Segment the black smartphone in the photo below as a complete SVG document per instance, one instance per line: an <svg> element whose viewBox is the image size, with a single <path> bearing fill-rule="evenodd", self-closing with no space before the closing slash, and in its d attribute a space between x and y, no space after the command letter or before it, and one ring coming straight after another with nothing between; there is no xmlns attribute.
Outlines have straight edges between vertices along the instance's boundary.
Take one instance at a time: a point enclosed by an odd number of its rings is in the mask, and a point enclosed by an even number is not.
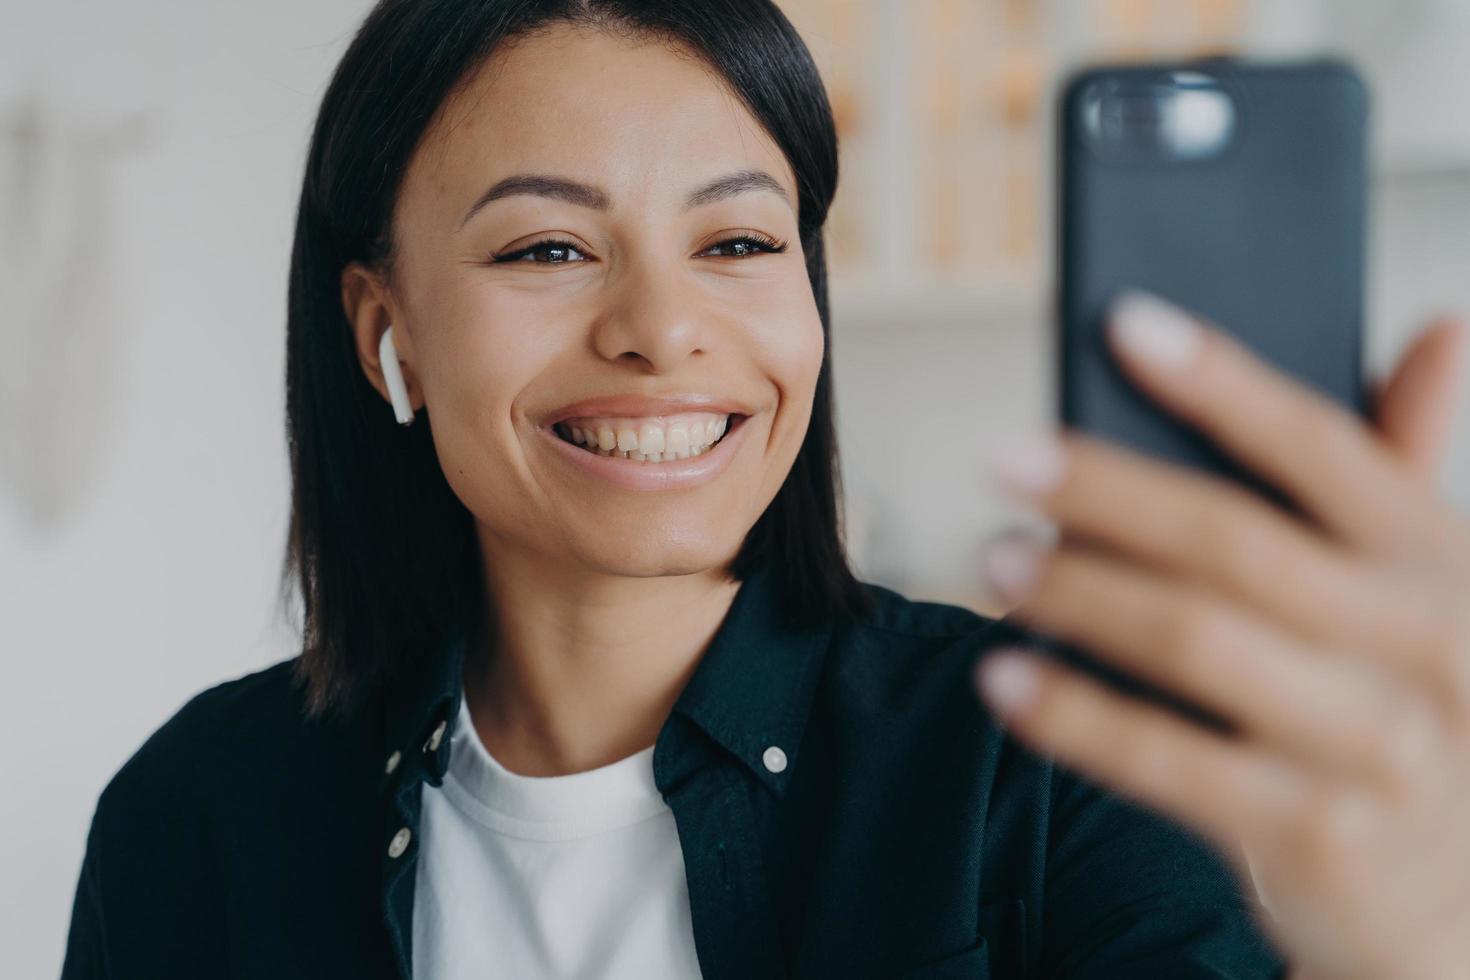
<svg viewBox="0 0 1470 980"><path fill-rule="evenodd" d="M1293 512L1293 504L1180 420L1168 414L1126 378L1105 346L1105 316L1112 301L1124 290L1145 289L1190 310L1237 337L1271 364L1330 395L1362 416L1368 411L1362 347L1368 156L1368 92L1358 73L1336 58L1285 63L1212 58L1188 63L1092 67L1069 77L1058 98L1058 356L1061 423L1166 459L1237 480Z"/></svg>
<svg viewBox="0 0 1470 980"><path fill-rule="evenodd" d="M1205 317L1278 368L1325 392L1362 416L1369 409L1362 371L1363 285L1366 247L1368 99L1366 85L1350 66L1336 59L1278 63L1215 59L1184 64L1091 68L1070 77L1059 99L1058 231L1058 376L1061 422L1162 457L1230 477L1289 507L1274 488L1262 484L1197 432L1163 411L1125 378L1104 346L1105 312L1116 295L1130 288L1145 289Z"/></svg>

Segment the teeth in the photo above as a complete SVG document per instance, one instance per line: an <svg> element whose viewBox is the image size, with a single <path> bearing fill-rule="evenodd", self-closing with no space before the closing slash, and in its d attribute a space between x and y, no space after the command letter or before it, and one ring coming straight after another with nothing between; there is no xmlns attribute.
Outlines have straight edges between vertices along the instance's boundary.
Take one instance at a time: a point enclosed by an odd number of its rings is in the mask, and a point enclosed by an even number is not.
<svg viewBox="0 0 1470 980"><path fill-rule="evenodd" d="M691 454L691 449L698 448L691 444L689 428L685 424L675 423L668 428L667 435L667 450L673 454L676 459L685 458Z"/></svg>
<svg viewBox="0 0 1470 980"><path fill-rule="evenodd" d="M562 423L555 427L558 434L589 451L605 456L611 456L645 462L659 462L696 457L708 451L728 430L729 416L697 418L677 418L666 425L656 421L601 421L583 420L577 425Z"/></svg>
<svg viewBox="0 0 1470 980"><path fill-rule="evenodd" d="M638 444L641 453L645 455L660 456L665 450L665 431L663 427L652 423L645 423L639 431Z"/></svg>

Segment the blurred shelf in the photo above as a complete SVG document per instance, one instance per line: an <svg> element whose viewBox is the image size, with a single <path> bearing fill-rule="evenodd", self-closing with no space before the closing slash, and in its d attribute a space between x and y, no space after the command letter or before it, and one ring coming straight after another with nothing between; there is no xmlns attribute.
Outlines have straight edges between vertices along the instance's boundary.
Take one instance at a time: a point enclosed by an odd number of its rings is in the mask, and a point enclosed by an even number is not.
<svg viewBox="0 0 1470 980"><path fill-rule="evenodd" d="M983 324L988 327L1012 326L1018 329L1034 329L1049 308L1050 298L1039 283L1006 280L964 285L940 284L930 285L916 284L903 287L876 287L856 284L845 286L835 281L829 290L834 327L841 330L945 329Z"/></svg>
<svg viewBox="0 0 1470 980"><path fill-rule="evenodd" d="M1388 153L1375 161L1372 176L1374 182L1380 184L1430 184L1470 182L1470 156L1454 152L1402 151Z"/></svg>

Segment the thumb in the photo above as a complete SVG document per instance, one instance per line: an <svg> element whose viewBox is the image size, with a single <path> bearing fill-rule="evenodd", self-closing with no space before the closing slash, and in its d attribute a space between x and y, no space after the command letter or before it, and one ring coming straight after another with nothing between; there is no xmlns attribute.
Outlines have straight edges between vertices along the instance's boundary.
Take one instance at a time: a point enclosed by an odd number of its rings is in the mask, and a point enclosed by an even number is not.
<svg viewBox="0 0 1470 980"><path fill-rule="evenodd" d="M1377 388L1373 401L1374 421L1389 446L1419 476L1431 480L1436 476L1448 443L1461 393L1467 348L1470 343L1470 325L1458 317L1443 316L1436 319L1412 341L1388 379Z"/></svg>

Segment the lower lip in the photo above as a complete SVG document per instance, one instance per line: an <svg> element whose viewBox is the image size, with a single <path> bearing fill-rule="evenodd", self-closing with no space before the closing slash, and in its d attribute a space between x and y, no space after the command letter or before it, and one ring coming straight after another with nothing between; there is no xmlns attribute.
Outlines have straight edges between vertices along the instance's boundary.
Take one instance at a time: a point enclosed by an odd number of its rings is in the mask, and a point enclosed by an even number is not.
<svg viewBox="0 0 1470 980"><path fill-rule="evenodd" d="M560 455L583 472L627 489L647 491L689 489L711 482L725 470L742 442L750 416L733 419L724 437L710 449L699 456L673 461L649 462L613 456L602 456L579 447L562 439L548 427L538 427Z"/></svg>

